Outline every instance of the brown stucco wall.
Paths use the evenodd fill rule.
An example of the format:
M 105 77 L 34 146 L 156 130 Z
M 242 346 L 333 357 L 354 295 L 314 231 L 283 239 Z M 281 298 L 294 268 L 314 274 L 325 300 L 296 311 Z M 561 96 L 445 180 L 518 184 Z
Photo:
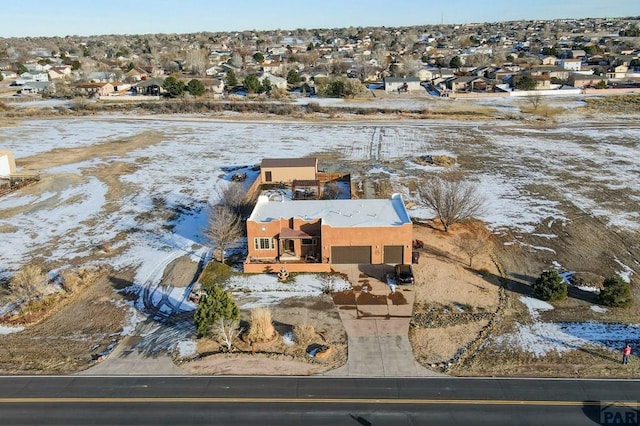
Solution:
M 406 224 L 398 227 L 378 227 L 374 228 L 368 227 L 338 228 L 332 228 L 328 226 L 322 226 L 322 255 L 324 260 L 331 257 L 331 247 L 336 246 L 371 246 L 372 264 L 379 264 L 383 263 L 383 246 L 388 245 L 404 245 L 404 263 L 411 263 L 412 224 Z
M 274 244 L 274 249 L 256 250 L 254 244 L 254 238 L 259 237 L 275 238 L 283 228 L 289 227 L 296 230 L 301 230 L 311 235 L 321 236 L 320 245 L 307 248 L 316 252 L 315 254 L 320 255 L 323 263 L 330 262 L 331 247 L 338 246 L 372 246 L 372 264 L 383 264 L 384 257 L 383 246 L 388 245 L 404 245 L 404 263 L 411 263 L 412 224 L 408 223 L 398 227 L 367 227 L 335 228 L 325 225 L 321 225 L 321 220 L 306 221 L 299 218 L 289 219 L 281 218 L 265 223 L 247 221 L 248 251 L 248 258 L 262 259 L 275 258 L 279 255 L 278 240 Z M 293 239 L 296 253 L 302 253 L 301 239 Z
M 261 169 L 261 181 L 264 183 L 292 182 L 294 180 L 316 180 L 316 167 L 266 167 Z M 272 174 L 272 178 L 270 182 L 266 180 L 266 174 L 269 170 Z

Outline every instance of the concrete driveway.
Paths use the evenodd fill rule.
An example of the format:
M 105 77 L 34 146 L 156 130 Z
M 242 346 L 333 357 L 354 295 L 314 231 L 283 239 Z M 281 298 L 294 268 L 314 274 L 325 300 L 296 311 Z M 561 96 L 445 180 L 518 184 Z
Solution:
M 409 325 L 411 319 L 415 294 L 412 285 L 398 286 L 396 293 L 392 293 L 385 279 L 386 273 L 392 271 L 392 267 L 388 265 L 340 265 L 334 270 L 347 275 L 353 287 L 353 291 L 334 295 L 335 302 L 348 335 L 348 360 L 346 365 L 326 373 L 327 376 L 407 377 L 443 376 L 443 374 L 429 370 L 415 361 L 408 337 Z

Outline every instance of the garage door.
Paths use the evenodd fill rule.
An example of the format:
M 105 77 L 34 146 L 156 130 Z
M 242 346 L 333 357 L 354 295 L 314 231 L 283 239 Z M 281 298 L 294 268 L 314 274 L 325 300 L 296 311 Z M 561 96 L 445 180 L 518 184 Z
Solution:
M 384 246 L 384 263 L 393 264 L 399 264 L 403 263 L 403 251 L 404 247 L 400 245 L 401 246 Z
M 338 264 L 371 264 L 371 246 L 336 246 L 331 248 L 331 263 Z

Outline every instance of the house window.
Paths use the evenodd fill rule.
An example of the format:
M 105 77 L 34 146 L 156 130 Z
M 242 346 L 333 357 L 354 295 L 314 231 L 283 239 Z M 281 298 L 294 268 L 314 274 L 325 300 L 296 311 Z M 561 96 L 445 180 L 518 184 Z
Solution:
M 254 248 L 257 250 L 272 250 L 275 248 L 274 239 L 266 237 L 257 237 L 259 238 L 254 238 Z
M 303 244 L 301 245 L 317 245 L 317 240 L 315 239 L 302 239 L 301 243 Z

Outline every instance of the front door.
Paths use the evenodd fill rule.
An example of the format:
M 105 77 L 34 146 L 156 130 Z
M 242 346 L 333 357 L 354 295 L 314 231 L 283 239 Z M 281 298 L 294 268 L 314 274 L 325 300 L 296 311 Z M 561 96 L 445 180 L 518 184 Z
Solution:
M 271 182 L 272 180 L 272 172 L 270 171 L 265 171 L 265 181 L 267 182 Z

